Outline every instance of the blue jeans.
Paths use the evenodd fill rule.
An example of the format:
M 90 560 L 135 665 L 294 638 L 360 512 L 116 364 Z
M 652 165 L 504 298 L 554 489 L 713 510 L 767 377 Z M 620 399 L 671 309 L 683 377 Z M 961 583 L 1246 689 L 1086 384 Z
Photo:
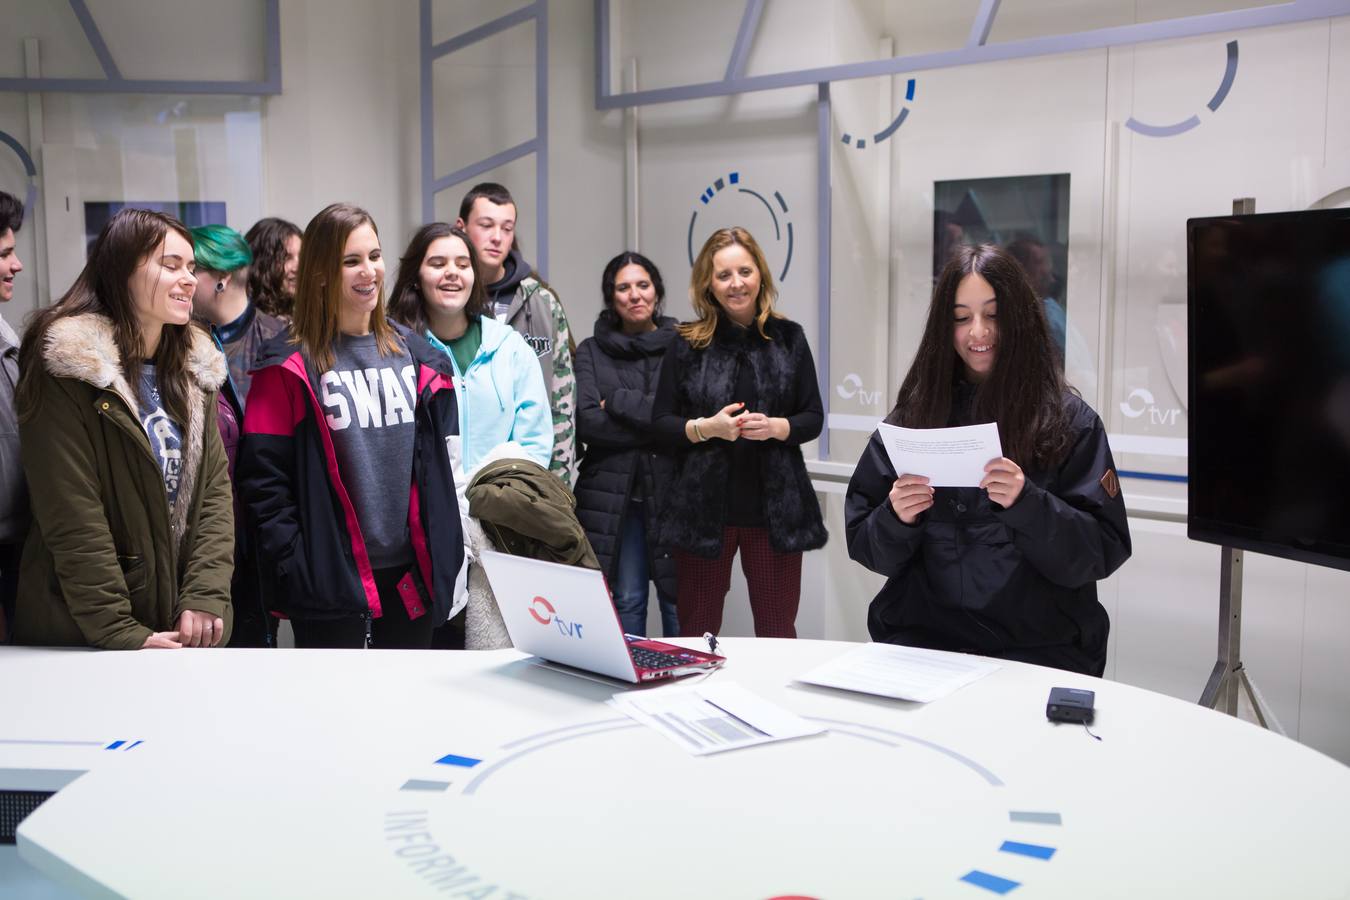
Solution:
M 625 633 L 645 636 L 648 609 L 649 551 L 647 544 L 645 520 L 645 503 L 629 503 L 620 535 L 616 576 L 612 588 L 613 600 Z M 662 594 L 658 587 L 663 635 L 669 637 L 679 635 L 679 629 L 675 598 Z

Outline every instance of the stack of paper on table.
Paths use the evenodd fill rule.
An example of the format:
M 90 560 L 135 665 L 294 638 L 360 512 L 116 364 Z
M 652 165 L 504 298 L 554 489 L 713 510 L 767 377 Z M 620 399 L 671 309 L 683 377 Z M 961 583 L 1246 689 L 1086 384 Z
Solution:
M 673 686 L 650 691 L 617 693 L 610 702 L 631 718 L 659 732 L 695 756 L 820 733 L 823 729 L 731 682 L 723 682 L 715 685 Z
M 999 665 L 982 658 L 962 654 L 880 643 L 869 643 L 857 647 L 797 678 L 800 682 L 925 703 L 943 697 L 1000 669 Z

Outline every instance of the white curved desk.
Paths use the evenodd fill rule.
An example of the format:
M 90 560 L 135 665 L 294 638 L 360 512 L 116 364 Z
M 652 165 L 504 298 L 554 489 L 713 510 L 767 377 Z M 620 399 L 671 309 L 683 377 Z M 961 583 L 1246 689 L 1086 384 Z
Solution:
M 728 639 L 726 667 L 711 678 L 737 682 L 831 729 L 820 736 L 696 759 L 602 703 L 615 689 L 536 667 L 516 652 L 193 651 L 121 653 L 0 648 L 6 712 L 0 731 L 0 773 L 30 769 L 86 771 L 23 822 L 19 853 L 50 876 L 91 894 L 137 897 L 461 897 L 497 900 L 562 897 L 862 898 L 1015 897 L 1342 897 L 1350 895 L 1350 868 L 1344 861 L 1350 809 L 1350 769 L 1295 742 L 1190 704 L 1127 686 L 1015 663 L 943 700 L 924 706 L 789 684 L 790 678 L 850 647 L 839 643 Z M 1054 725 L 1044 719 L 1046 695 L 1055 684 L 1097 691 L 1096 742 L 1080 726 Z

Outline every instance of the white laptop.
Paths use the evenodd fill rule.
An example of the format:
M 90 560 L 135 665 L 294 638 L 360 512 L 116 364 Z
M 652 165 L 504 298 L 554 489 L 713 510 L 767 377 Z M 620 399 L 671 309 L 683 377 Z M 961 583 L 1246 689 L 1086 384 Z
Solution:
M 653 681 L 709 670 L 726 662 L 724 657 L 659 641 L 624 634 L 603 575 L 600 571 L 525 558 L 493 551 L 482 551 L 481 560 L 514 647 L 553 663 L 633 683 Z

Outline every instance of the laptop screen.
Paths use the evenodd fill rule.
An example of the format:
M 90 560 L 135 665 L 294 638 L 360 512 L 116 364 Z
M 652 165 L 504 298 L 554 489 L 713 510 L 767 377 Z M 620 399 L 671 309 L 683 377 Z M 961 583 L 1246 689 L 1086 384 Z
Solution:
M 548 660 L 631 682 L 639 680 L 601 571 L 518 557 L 493 551 L 483 551 L 482 562 L 514 647 Z

